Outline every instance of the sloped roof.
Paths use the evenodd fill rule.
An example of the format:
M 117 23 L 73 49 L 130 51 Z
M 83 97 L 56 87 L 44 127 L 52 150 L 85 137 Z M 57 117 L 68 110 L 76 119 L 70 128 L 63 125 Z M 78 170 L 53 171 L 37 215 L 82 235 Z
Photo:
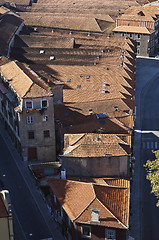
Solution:
M 81 177 L 67 176 L 67 180 L 77 181 L 90 183 L 94 183 L 102 185 L 106 185 L 122 187 L 126 188 L 130 188 L 130 180 L 128 179 L 118 177 L 108 178 L 109 177 L 105 178 L 95 178 L 85 177 Z
M 23 20 L 13 14 L 11 14 L 9 13 L 2 16 L 0 20 L 0 55 L 2 55 L 7 56 L 8 50 L 8 48 L 9 44 L 15 33 L 18 29 L 22 23 L 23 21 Z
M 146 28 L 147 27 L 143 27 L 129 26 L 120 26 L 116 27 L 114 30 L 113 28 L 113 32 L 121 32 L 132 33 L 147 34 L 151 34 L 156 31 L 154 31 L 154 30 Z
M 0 70 L 7 80 L 12 86 L 18 94 L 22 97 L 23 97 L 30 88 L 32 86 L 33 82 L 28 76 L 23 73 L 23 72 L 17 65 L 14 61 L 12 61 L 6 64 L 1 66 L 0 69 Z
M 53 191 L 66 212 L 69 216 L 72 221 L 77 222 L 91 224 L 96 224 L 111 227 L 126 229 L 128 228 L 129 212 L 129 198 L 130 196 L 129 189 L 124 188 L 107 186 L 94 184 L 90 183 L 79 182 L 67 180 L 63 180 L 59 179 L 60 180 L 49 179 L 48 183 L 52 191 Z M 100 210 L 99 214 L 100 218 L 100 223 L 95 223 L 91 222 L 91 208 L 96 208 Z
M 146 16 L 134 15 L 128 14 L 130 15 L 124 14 L 120 15 L 117 19 L 125 20 L 140 21 L 147 21 L 154 22 L 156 21 L 152 18 L 154 17 L 148 16 L 150 15 Z
M 40 16 L 38 12 L 38 14 L 30 12 L 31 13 L 21 13 L 21 16 L 24 20 L 25 25 L 41 26 L 57 28 L 66 29 L 78 30 L 85 31 L 101 32 L 101 29 L 95 18 L 91 17 L 83 16 L 65 16 L 64 14 L 62 15 L 56 15 L 49 13 L 41 13 Z
M 100 134 L 90 133 L 84 135 L 76 142 L 71 146 L 68 147 L 64 152 L 62 156 L 71 157 L 102 157 L 108 155 L 118 155 L 116 156 L 123 155 L 121 156 L 130 154 L 130 146 L 120 139 L 117 135 L 113 134 Z
M 2 14 L 2 15 L 10 11 L 9 9 L 3 6 L 0 6 L 0 14 Z
M 23 98 L 26 97 L 37 97 L 48 96 L 52 96 L 52 92 L 50 91 L 48 86 L 41 80 L 37 78 L 36 74 L 31 71 L 32 70 L 27 71 L 24 65 L 20 63 L 18 67 L 18 62 L 16 63 L 15 61 L 12 61 L 0 66 L 0 70 L 3 75 L 8 83 L 11 85 L 18 94 L 19 96 Z

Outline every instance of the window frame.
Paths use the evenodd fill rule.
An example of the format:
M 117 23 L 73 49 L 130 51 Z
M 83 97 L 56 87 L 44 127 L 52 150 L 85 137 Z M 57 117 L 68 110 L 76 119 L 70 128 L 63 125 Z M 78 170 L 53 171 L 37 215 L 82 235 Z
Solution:
M 25 108 L 27 109 L 34 109 L 33 108 L 33 100 L 25 100 Z M 32 106 L 31 108 L 30 107 L 28 108 L 27 105 L 28 102 L 31 102 Z
M 50 131 L 48 130 L 44 130 L 43 133 L 44 138 L 50 138 Z M 47 136 L 46 132 L 49 133 Z M 45 136 L 45 134 L 46 134 L 46 135 Z
M 27 124 L 33 124 L 34 122 L 34 117 L 30 115 L 31 116 L 27 116 Z
M 86 238 L 90 239 L 91 237 L 91 226 L 82 225 L 81 228 L 81 232 L 82 238 Z M 84 228 L 88 228 L 89 230 L 89 235 L 84 234 Z
M 41 108 L 42 108 L 48 108 L 49 104 L 47 99 L 42 99 L 41 102 Z M 43 107 L 42 103 L 44 102 L 45 100 L 47 102 L 47 106 L 45 107 Z
M 28 139 L 30 140 L 35 139 L 35 132 L 33 130 L 29 130 L 28 133 Z M 34 135 L 31 135 L 32 134 Z M 33 136 L 33 137 L 32 138 L 32 136 Z
M 113 229 L 106 228 L 105 231 L 105 240 L 112 240 L 110 239 L 115 240 L 116 240 L 116 231 L 117 230 Z M 113 236 L 114 234 L 113 238 L 109 238 L 112 237 L 112 234 L 109 234 L 109 232 L 113 232 Z M 108 235 L 109 235 L 109 236 L 108 237 Z
M 43 115 L 42 118 L 43 123 L 44 122 L 48 122 L 48 115 Z

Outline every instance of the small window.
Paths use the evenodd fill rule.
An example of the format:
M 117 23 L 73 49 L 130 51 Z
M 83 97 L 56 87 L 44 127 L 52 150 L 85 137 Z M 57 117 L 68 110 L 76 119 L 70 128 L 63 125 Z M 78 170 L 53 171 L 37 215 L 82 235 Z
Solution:
M 115 237 L 116 233 L 115 235 L 115 230 L 110 229 L 106 229 L 106 240 L 115 240 L 116 236 Z
M 33 117 L 33 116 L 27 116 L 27 124 L 33 124 L 33 120 L 34 122 Z
M 82 226 L 82 237 L 91 238 L 91 227 L 87 226 Z
M 28 131 L 28 139 L 34 139 L 34 131 Z
M 137 42 L 137 46 L 140 46 L 140 42 Z
M 132 39 L 132 34 L 130 32 L 130 36 Z
M 25 101 L 25 108 L 29 109 L 33 109 L 33 102 L 31 101 Z
M 42 115 L 43 122 L 48 122 L 48 115 L 44 115 L 43 117 Z
M 138 38 L 140 39 L 140 34 L 138 34 Z
M 48 101 L 46 100 L 41 100 L 41 107 L 43 108 L 47 108 L 48 106 Z
M 46 138 L 50 137 L 50 133 L 49 130 L 46 130 L 42 133 L 44 133 L 44 138 Z

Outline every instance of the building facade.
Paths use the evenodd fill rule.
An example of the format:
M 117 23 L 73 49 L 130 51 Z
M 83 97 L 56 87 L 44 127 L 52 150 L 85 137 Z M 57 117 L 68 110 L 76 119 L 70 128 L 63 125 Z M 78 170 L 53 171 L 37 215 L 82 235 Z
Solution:
M 54 115 L 53 94 L 51 89 L 30 69 L 22 64 L 12 61 L 10 61 L 0 66 L 1 77 L 0 90 L 0 112 L 6 128 L 8 131 L 15 145 L 22 156 L 24 161 L 37 161 L 41 162 L 50 161 L 56 161 L 55 133 L 54 124 Z
M 139 9 L 134 9 L 129 11 L 124 14 L 120 15 L 116 20 L 116 27 L 113 31 L 115 35 L 119 35 L 123 36 L 128 37 L 137 41 L 137 55 L 144 56 L 153 56 L 156 52 L 159 46 L 159 23 L 157 6 L 155 10 L 155 7 L 149 11 L 149 5 L 145 8 L 144 6 Z

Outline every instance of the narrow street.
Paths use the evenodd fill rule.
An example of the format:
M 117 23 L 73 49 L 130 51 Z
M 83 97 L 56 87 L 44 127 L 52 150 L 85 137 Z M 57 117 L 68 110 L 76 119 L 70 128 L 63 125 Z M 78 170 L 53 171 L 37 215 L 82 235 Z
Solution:
M 1 164 L 0 171 L 0 179 L 3 181 L 5 188 L 9 190 L 13 207 L 13 211 L 15 234 L 15 240 L 23 240 L 27 239 L 40 240 L 46 238 L 61 240 L 63 239 L 62 234 L 58 230 L 56 224 L 53 220 L 45 203 L 42 197 L 39 192 L 35 187 L 32 180 L 23 163 L 9 139 L 4 131 L 2 126 L 0 126 L 0 133 L 1 131 L 0 140 L 0 160 Z
M 136 120 L 135 125 L 134 148 L 134 154 L 136 159 L 134 175 L 133 179 L 132 196 L 132 223 L 131 236 L 135 238 L 135 240 L 158 240 L 159 211 L 159 208 L 156 207 L 157 200 L 154 195 L 150 193 L 151 191 L 150 182 L 146 178 L 146 173 L 144 165 L 148 159 L 153 161 L 154 155 L 151 150 L 159 150 L 159 106 L 158 108 L 159 100 L 159 61 L 155 59 L 145 58 L 137 58 L 136 79 Z

